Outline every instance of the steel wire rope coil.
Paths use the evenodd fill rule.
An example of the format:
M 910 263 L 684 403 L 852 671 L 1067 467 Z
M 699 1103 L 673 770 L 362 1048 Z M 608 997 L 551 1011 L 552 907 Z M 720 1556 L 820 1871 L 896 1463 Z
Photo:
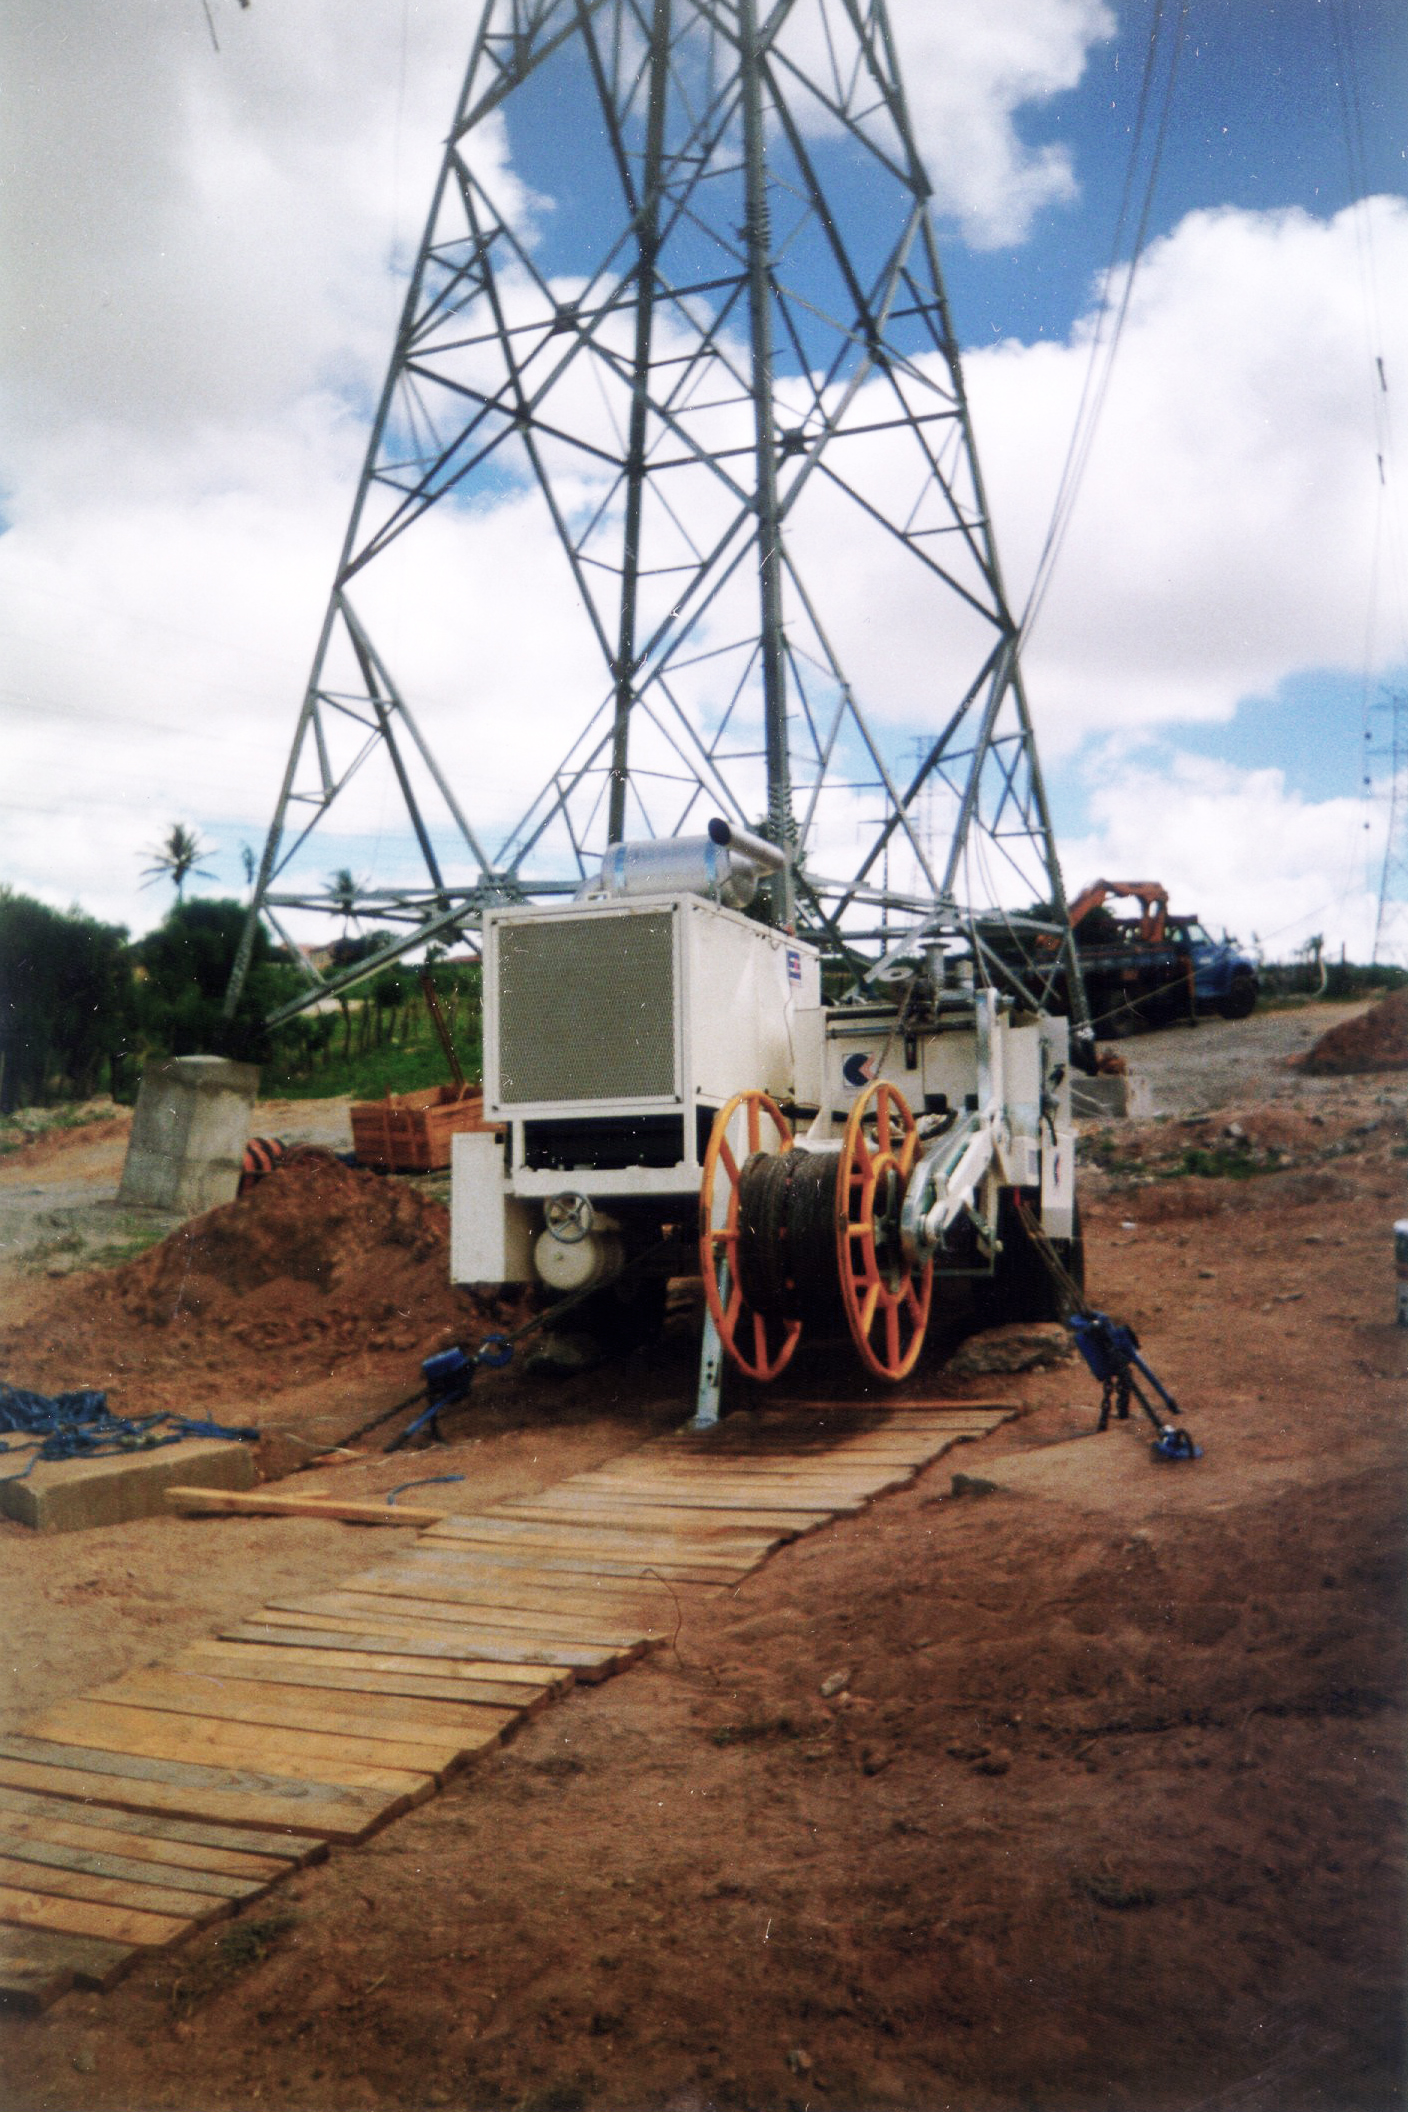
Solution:
M 883 1078 L 870 1084 L 855 1102 L 847 1126 L 838 1170 L 835 1205 L 836 1249 L 842 1299 L 852 1338 L 864 1364 L 875 1376 L 892 1383 L 906 1376 L 917 1362 L 926 1334 L 932 1294 L 932 1259 L 915 1271 L 906 1263 L 899 1237 L 900 1206 L 919 1151 L 918 1125 L 901 1092 Z
M 736 1095 L 717 1113 L 705 1155 L 700 1196 L 699 1251 L 706 1302 L 727 1355 L 744 1374 L 763 1383 L 777 1377 L 792 1357 L 801 1334 L 801 1321 L 772 1308 L 772 1272 L 752 1270 L 754 1241 L 743 1211 L 744 1167 L 761 1155 L 773 1157 L 793 1151 L 792 1129 L 774 1101 L 762 1091 L 750 1089 Z M 766 1299 L 763 1307 L 753 1304 L 745 1287 L 745 1278 Z M 762 1197 L 762 1188 L 749 1184 L 754 1208 Z M 745 1243 L 750 1250 L 748 1260 L 740 1260 Z
M 756 1154 L 743 1167 L 740 1191 L 738 1266 L 746 1300 L 757 1309 L 834 1329 L 844 1320 L 836 1258 L 835 1200 L 839 1158 L 833 1153 L 818 1153 L 796 1148 L 781 1154 Z

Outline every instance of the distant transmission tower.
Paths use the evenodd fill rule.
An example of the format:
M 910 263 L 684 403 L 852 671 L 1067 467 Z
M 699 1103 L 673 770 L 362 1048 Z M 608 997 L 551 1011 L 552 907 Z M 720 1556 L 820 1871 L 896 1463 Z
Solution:
M 294 916 L 346 914 L 330 897 L 329 866 L 364 872 L 378 843 L 416 850 L 357 900 L 357 915 L 394 935 L 361 975 L 432 936 L 469 930 L 485 905 L 574 892 L 612 842 L 700 831 L 712 814 L 764 832 L 790 852 L 769 910 L 860 976 L 900 930 L 967 929 L 986 971 L 1038 1001 L 1062 967 L 1083 1007 L 1051 828 L 942 280 L 929 200 L 882 0 L 488 0 L 477 27 L 266 843 L 229 1005 L 236 1003 L 260 916 L 285 935 Z M 1048 904 L 1046 945 L 1012 913 Z M 917 761 L 906 754 L 916 722 L 928 728 Z
M 1368 751 L 1372 759 L 1387 766 L 1387 825 L 1372 957 L 1374 964 L 1400 959 L 1408 966 L 1408 693 L 1398 692 L 1370 709 L 1391 714 L 1390 733 L 1385 747 Z

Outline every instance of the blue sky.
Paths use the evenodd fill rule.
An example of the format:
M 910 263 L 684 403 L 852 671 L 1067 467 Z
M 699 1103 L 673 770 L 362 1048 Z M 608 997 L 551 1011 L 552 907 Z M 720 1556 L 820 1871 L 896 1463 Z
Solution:
M 8 71 L 25 83 L 8 151 L 9 335 L 0 348 L 0 640 L 0 743 L 6 765 L 0 879 L 142 929 L 164 905 L 137 884 L 149 845 L 179 817 L 217 846 L 221 885 L 238 889 L 240 842 L 261 839 L 289 738 L 400 297 L 395 265 L 415 238 L 477 9 L 476 0 L 368 0 L 352 26 L 335 0 L 212 0 L 218 55 L 197 0 L 128 9 L 22 0 L 4 23 Z M 1365 952 L 1373 902 L 1361 869 L 1380 852 L 1361 800 L 1363 703 L 1408 678 L 1408 546 L 1392 417 L 1408 372 L 1408 32 L 1397 0 L 1192 0 L 1147 257 L 1076 517 L 1027 659 L 1070 882 L 1157 865 L 1212 920 L 1295 939 L 1327 922 L 1319 873 L 1338 875 L 1333 910 L 1350 951 Z M 940 198 L 944 264 L 1008 578 L 1021 586 L 1044 530 L 1085 360 L 1081 337 L 1110 245 L 1153 8 L 1098 0 L 890 0 L 906 82 Z M 564 270 L 591 205 L 562 112 L 511 132 L 496 182 L 543 192 L 539 258 Z M 489 543 L 468 553 L 529 643 L 510 666 L 485 670 L 487 725 L 561 689 L 576 646 L 542 619 Z M 385 809 L 326 850 L 327 867 L 386 857 L 393 816 Z M 463 580 L 466 559 L 441 548 L 429 564 Z M 1383 358 L 1391 394 L 1374 398 L 1375 358 Z

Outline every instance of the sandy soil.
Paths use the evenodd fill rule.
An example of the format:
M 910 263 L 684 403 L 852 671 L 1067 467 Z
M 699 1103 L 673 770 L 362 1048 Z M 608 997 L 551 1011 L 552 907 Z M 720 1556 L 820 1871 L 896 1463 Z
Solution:
M 1404 1213 L 1404 1077 L 1311 1079 L 1281 1063 L 1309 1041 L 1304 1015 L 1275 1014 L 1129 1044 L 1135 1068 L 1158 1072 L 1163 1119 L 1091 1132 L 1085 1192 L 1092 1296 L 1134 1326 L 1207 1451 L 1196 1464 L 1157 1467 L 1134 1427 L 1094 1435 L 1095 1387 L 1074 1363 L 1000 1382 L 1020 1419 L 869 1511 L 787 1550 L 732 1594 L 679 1591 L 675 1645 L 611 1685 L 571 1697 L 428 1806 L 296 1881 L 230 1929 L 148 1961 L 119 1989 L 2 2026 L 7 2103 L 62 2112 L 151 2107 L 715 2107 L 1080 2108 L 1381 2108 L 1403 2101 L 1403 1431 L 1408 1337 L 1393 1324 L 1391 1219 Z M 4 1720 L 156 1656 L 282 1585 L 331 1583 L 369 1561 L 369 1533 L 303 1521 L 167 1521 L 45 1542 L 0 1525 L 14 1675 Z M 453 1504 L 540 1487 L 677 1419 L 692 1387 L 691 1343 L 682 1324 L 659 1346 L 578 1380 L 486 1382 L 442 1448 L 321 1471 L 309 1485 L 384 1489 L 419 1474 L 463 1472 Z M 261 1388 L 235 1342 L 241 1411 L 296 1432 L 343 1430 L 414 1384 L 415 1349 L 335 1344 L 317 1372 L 278 1352 Z M 32 1325 L 5 1331 L 0 1368 L 18 1380 L 95 1362 L 103 1335 L 64 1345 L 59 1321 L 86 1283 L 27 1277 Z M 184 1342 L 193 1398 L 225 1384 L 198 1328 Z M 152 1359 L 127 1385 L 173 1386 L 172 1337 L 154 1326 Z M 850 1378 L 824 1349 L 798 1374 L 797 1392 Z M 990 1495 L 952 1495 L 955 1466 L 996 1483 Z

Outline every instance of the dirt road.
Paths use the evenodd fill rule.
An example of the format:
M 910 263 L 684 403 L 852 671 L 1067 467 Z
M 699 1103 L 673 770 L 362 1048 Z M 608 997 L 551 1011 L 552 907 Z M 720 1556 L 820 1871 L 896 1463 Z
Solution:
M 1305 1017 L 1276 1013 L 1243 1026 L 1174 1033 L 1128 1045 L 1166 1118 L 1092 1134 L 1086 1193 L 1092 1295 L 1134 1326 L 1206 1452 L 1197 1463 L 1156 1467 L 1137 1426 L 1094 1435 L 1095 1388 L 1073 1363 L 1001 1382 L 1021 1416 L 958 1462 L 993 1493 L 952 1495 L 952 1459 L 902 1493 L 783 1552 L 734 1593 L 686 1596 L 673 1645 L 610 1685 L 574 1695 L 419 1812 L 301 1877 L 248 1918 L 147 1962 L 107 1997 L 80 1995 L 2 2030 L 7 2103 L 54 2112 L 234 2107 L 837 2108 L 1372 2112 L 1402 2102 L 1404 1647 L 1402 1454 L 1408 1339 L 1394 1324 L 1390 1221 L 1405 1211 L 1405 1079 L 1313 1079 L 1278 1065 L 1304 1041 Z M 165 1652 L 281 1586 L 330 1585 L 367 1563 L 366 1535 L 308 1521 L 168 1521 L 42 1542 L 0 1525 L 15 1678 L 3 1721 Z M 691 1387 L 693 1343 L 683 1329 L 650 1352 L 558 1386 L 488 1385 L 432 1457 L 372 1456 L 312 1480 L 365 1493 L 421 1473 L 464 1473 L 451 1504 L 537 1489 L 678 1419 Z M 360 1342 L 300 1376 L 285 1352 L 240 1407 L 293 1429 L 395 1398 L 416 1352 Z M 96 1280 L 26 1277 L 32 1319 L 0 1340 L 9 1375 L 51 1381 L 65 1347 L 45 1318 Z M 192 1329 L 180 1354 L 191 1399 L 221 1398 L 221 1337 Z M 798 1395 L 849 1379 L 824 1347 L 794 1375 Z M 68 1357 L 101 1361 L 102 1341 L 69 1332 Z M 985 1392 L 923 1372 L 909 1391 Z M 165 1338 L 145 1383 L 176 1384 Z

